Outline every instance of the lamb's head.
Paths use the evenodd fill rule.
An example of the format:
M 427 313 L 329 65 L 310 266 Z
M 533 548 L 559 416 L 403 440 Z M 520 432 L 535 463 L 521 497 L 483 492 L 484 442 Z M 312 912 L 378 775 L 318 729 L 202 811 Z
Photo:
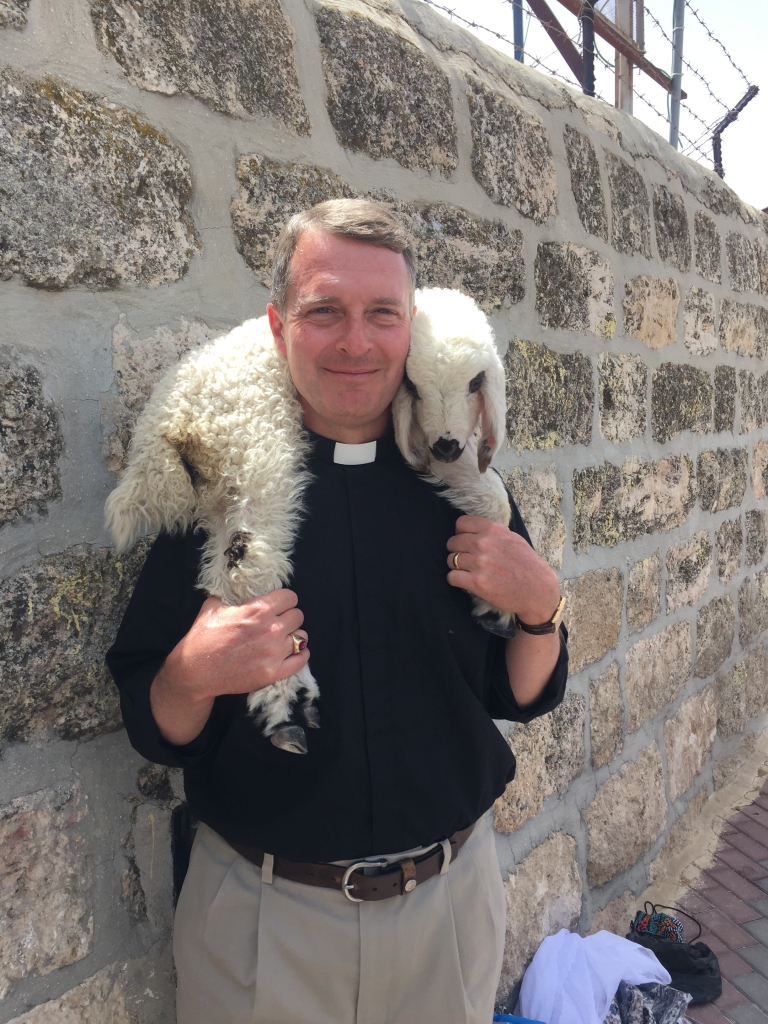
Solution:
M 431 459 L 446 463 L 456 461 L 468 446 L 471 451 L 476 446 L 479 471 L 484 472 L 501 446 L 505 433 L 505 392 L 504 371 L 494 345 L 492 331 L 486 317 L 472 299 L 455 290 L 441 289 L 423 289 L 416 294 L 417 315 L 413 319 L 410 348 L 406 363 L 404 380 L 393 402 L 393 418 L 397 443 L 405 458 L 419 471 L 427 471 Z

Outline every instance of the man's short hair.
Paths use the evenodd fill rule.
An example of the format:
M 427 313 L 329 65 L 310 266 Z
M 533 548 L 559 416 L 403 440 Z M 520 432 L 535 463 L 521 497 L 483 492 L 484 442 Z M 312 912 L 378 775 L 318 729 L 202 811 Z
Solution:
M 416 264 L 412 240 L 402 223 L 386 204 L 362 199 L 335 199 L 322 202 L 308 210 L 297 213 L 285 224 L 277 240 L 273 264 L 271 300 L 281 313 L 285 314 L 288 288 L 290 283 L 290 262 L 299 239 L 306 230 L 313 228 L 354 240 L 388 249 L 403 256 L 409 276 L 411 301 L 412 305 L 415 288 Z

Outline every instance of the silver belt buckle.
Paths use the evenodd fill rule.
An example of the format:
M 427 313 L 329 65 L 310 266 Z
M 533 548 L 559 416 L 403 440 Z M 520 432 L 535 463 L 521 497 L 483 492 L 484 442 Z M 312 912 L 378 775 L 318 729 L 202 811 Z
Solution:
M 352 902 L 364 902 L 364 900 L 355 897 L 351 895 L 351 891 L 354 887 L 354 883 L 350 882 L 351 875 L 360 868 L 371 867 L 382 869 L 388 866 L 389 862 L 384 858 L 379 860 L 364 860 L 355 862 L 348 867 L 345 871 L 342 880 L 342 891 L 345 897 Z

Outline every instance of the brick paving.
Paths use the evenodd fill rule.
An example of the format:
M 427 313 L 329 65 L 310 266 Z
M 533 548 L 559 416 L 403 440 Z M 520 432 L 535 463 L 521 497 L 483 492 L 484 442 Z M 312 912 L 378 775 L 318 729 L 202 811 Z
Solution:
M 714 861 L 678 903 L 702 924 L 701 940 L 708 944 L 718 956 L 723 977 L 723 994 L 714 1004 L 688 1008 L 688 1019 L 699 1024 L 768 1024 L 768 781 L 755 801 L 731 817 L 721 832 Z M 696 927 L 690 922 L 685 922 L 685 938 L 695 942 Z

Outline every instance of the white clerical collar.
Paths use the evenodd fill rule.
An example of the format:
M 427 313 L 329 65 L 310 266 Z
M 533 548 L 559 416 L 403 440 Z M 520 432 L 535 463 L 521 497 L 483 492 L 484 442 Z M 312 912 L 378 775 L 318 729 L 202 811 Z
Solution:
M 361 444 L 346 444 L 339 442 L 335 443 L 334 455 L 333 459 L 334 463 L 344 465 L 359 465 L 371 463 L 376 460 L 377 441 L 375 440 L 370 442 Z

